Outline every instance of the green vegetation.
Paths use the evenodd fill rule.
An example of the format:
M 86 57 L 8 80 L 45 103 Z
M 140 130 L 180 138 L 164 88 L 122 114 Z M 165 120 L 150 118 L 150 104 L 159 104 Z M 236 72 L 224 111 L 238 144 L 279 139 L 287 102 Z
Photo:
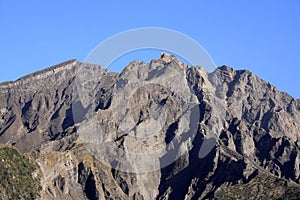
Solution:
M 250 199 L 300 199 L 300 187 L 286 187 L 286 181 L 269 175 L 260 174 L 257 176 L 248 183 L 244 184 L 240 184 L 229 186 L 224 186 L 220 188 L 216 195 L 216 199 L 241 199 L 239 200 L 245 199 L 249 200 Z
M 283 195 L 279 198 L 277 199 L 282 200 L 299 200 L 300 198 L 300 188 L 296 187 L 291 187 L 287 188 L 287 189 L 284 195 Z
M 4 146 L 4 147 L 0 146 L 0 199 L 35 199 L 38 195 L 39 191 L 41 188 L 39 179 L 33 176 L 35 170 L 37 166 L 27 155 L 21 153 L 13 147 Z

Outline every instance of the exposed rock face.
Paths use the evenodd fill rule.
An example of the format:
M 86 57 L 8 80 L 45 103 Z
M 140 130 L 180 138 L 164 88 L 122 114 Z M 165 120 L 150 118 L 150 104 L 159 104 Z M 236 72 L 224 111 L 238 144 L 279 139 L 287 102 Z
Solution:
M 148 64 L 134 61 L 119 74 L 109 72 L 96 65 L 88 64 L 72 60 L 42 71 L 24 77 L 16 81 L 0 84 L 0 142 L 4 144 L 12 144 L 22 151 L 26 152 L 35 150 L 40 152 L 37 161 L 42 184 L 41 199 L 187 199 L 210 198 L 235 198 L 233 190 L 245 191 L 241 187 L 256 187 L 256 180 L 261 180 L 262 189 L 264 183 L 276 185 L 278 197 L 285 195 L 291 185 L 299 191 L 300 181 L 300 156 L 299 141 L 300 101 L 278 90 L 273 86 L 246 70 L 236 71 L 229 67 L 223 66 L 208 74 L 201 67 L 190 67 L 179 62 L 176 57 L 163 53 L 160 59 L 154 59 Z M 276 198 L 273 194 L 262 193 L 260 189 L 251 198 Z

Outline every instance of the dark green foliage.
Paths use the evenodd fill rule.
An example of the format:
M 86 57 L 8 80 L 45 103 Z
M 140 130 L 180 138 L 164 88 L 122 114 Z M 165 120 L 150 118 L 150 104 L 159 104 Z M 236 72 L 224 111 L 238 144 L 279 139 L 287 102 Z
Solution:
M 267 199 L 265 200 L 274 199 L 300 199 L 300 187 L 288 187 L 285 180 L 277 178 L 271 175 L 260 174 L 257 176 L 248 183 L 244 184 L 238 184 L 230 186 L 224 186 L 220 188 L 215 197 L 217 199 L 223 200 L 224 199 L 248 199 L 246 200 L 253 199 Z
M 300 188 L 298 187 L 289 187 L 285 192 L 285 194 L 278 199 L 280 200 L 299 200 L 300 198 Z
M 14 148 L 5 146 L 6 147 L 0 147 L 0 199 L 35 199 L 38 195 L 40 188 L 41 190 L 39 179 L 32 176 L 36 168 L 36 164 L 31 161 L 28 156 L 22 154 L 15 149 Z

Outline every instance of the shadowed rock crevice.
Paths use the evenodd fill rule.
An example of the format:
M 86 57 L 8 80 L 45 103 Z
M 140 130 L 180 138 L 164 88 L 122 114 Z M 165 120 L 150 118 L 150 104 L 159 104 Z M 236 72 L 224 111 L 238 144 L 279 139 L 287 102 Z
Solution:
M 168 196 L 168 199 L 183 199 L 188 194 L 189 188 L 192 183 L 191 181 L 194 179 L 200 181 L 200 183 L 194 186 L 197 188 L 198 194 L 194 194 L 194 198 L 200 197 L 200 195 L 205 189 L 205 184 L 204 180 L 213 169 L 214 164 L 213 163 L 215 148 L 210 152 L 208 154 L 205 158 L 200 159 L 198 156 L 204 138 L 198 133 L 195 138 L 193 142 L 195 145 L 192 149 L 188 155 L 184 155 L 176 161 L 170 165 L 166 167 L 161 170 L 161 183 L 159 187 L 160 192 L 157 199 L 163 199 L 163 197 Z M 169 188 L 173 188 L 170 192 Z M 201 183 L 202 179 L 204 182 Z
M 171 124 L 168 128 L 166 132 L 165 143 L 168 144 L 173 140 L 176 134 L 175 133 L 178 128 L 178 122 L 175 122 Z
M 28 101 L 30 102 L 25 103 L 24 107 L 22 109 L 22 115 L 21 117 L 24 125 L 27 129 L 29 133 L 30 132 L 34 131 L 37 127 L 39 123 L 39 116 L 37 112 L 37 111 L 32 108 L 32 101 Z
M 85 166 L 83 163 L 79 163 L 78 168 L 78 183 L 82 185 L 84 193 L 89 200 L 96 200 L 100 197 L 99 196 L 96 186 L 94 175 L 90 168 Z

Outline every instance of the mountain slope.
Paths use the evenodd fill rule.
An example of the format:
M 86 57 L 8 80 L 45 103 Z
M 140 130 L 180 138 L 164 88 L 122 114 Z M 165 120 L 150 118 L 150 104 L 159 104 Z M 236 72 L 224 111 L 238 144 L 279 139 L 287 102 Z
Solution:
M 16 81 L 0 84 L 0 143 L 11 144 L 24 152 L 34 151 L 39 153 L 36 161 L 40 168 L 38 172 L 42 183 L 41 199 L 155 199 L 241 198 L 240 194 L 253 199 L 262 197 L 275 199 L 299 193 L 300 161 L 299 139 L 300 102 L 287 94 L 279 91 L 273 86 L 246 70 L 235 70 L 226 66 L 221 66 L 211 73 L 207 73 L 200 67 L 190 67 L 182 63 L 174 57 L 163 53 L 160 59 L 155 59 L 148 63 L 131 62 L 119 75 L 103 69 L 99 66 L 72 60 L 42 71 L 24 77 Z M 249 194 L 248 189 L 259 188 L 255 194 Z M 270 194 L 268 185 L 274 186 L 274 193 Z

